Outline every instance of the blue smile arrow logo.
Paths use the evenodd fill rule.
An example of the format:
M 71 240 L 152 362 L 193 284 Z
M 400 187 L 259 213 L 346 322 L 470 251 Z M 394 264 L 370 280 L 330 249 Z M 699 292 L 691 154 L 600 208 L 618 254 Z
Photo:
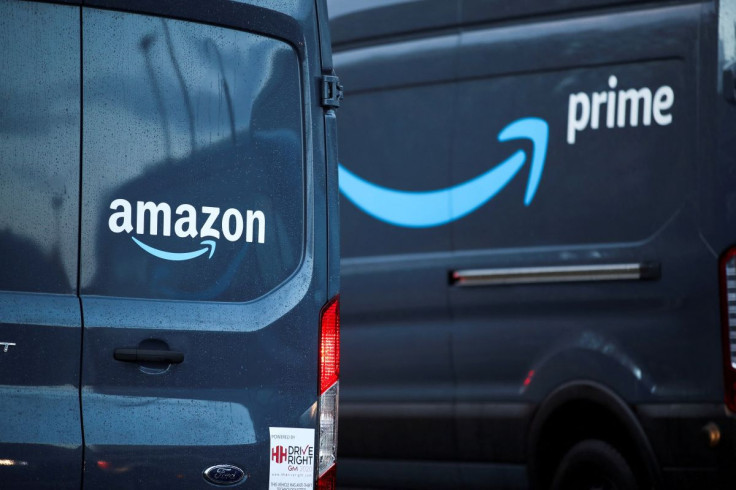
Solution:
M 397 190 L 376 185 L 359 177 L 342 166 L 338 166 L 340 191 L 354 204 L 363 211 L 377 219 L 397 226 L 413 228 L 423 228 L 443 225 L 458 219 L 474 211 L 492 198 L 509 183 L 522 167 L 526 159 L 525 151 L 518 150 L 503 162 L 483 174 L 465 182 L 445 189 L 415 192 Z M 546 156 L 548 140 L 548 124 L 544 120 L 537 118 L 524 118 L 515 121 L 505 127 L 497 136 L 500 142 L 518 139 L 530 139 L 534 145 L 529 176 L 524 202 L 527 206 L 532 202 L 541 178 Z
M 190 252 L 179 253 L 163 251 L 147 245 L 134 237 L 131 237 L 134 242 L 145 251 L 159 258 L 172 261 L 184 261 L 193 259 L 202 255 L 209 251 L 209 259 L 211 259 L 215 251 L 216 246 L 216 242 L 212 240 L 203 240 L 200 244 L 205 246 L 204 248 Z

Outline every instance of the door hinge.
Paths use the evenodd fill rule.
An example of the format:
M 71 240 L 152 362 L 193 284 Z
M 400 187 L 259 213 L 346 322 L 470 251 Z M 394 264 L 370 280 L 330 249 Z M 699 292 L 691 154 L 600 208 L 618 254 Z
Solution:
M 322 106 L 329 108 L 336 108 L 340 106 L 340 102 L 344 97 L 343 85 L 341 84 L 338 76 L 334 75 L 325 75 L 322 80 Z

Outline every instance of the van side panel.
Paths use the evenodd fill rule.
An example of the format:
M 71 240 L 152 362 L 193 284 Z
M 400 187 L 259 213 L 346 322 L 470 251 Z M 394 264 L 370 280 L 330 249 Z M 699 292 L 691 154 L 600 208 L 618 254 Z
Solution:
M 455 249 L 464 253 L 446 264 L 453 270 L 567 266 L 591 267 L 601 264 L 658 264 L 662 275 L 620 280 L 593 279 L 579 283 L 541 282 L 505 286 L 465 287 L 457 282 L 450 290 L 456 316 L 456 363 L 461 399 L 519 397 L 531 401 L 550 391 L 563 373 L 545 373 L 555 363 L 553 354 L 573 357 L 553 368 L 580 372 L 574 357 L 602 357 L 596 362 L 617 364 L 620 375 L 612 376 L 610 368 L 582 372 L 596 381 L 602 377 L 630 402 L 716 399 L 720 390 L 719 358 L 702 359 L 699 353 L 718 350 L 717 285 L 711 278 L 712 254 L 700 239 L 690 198 L 698 194 L 696 147 L 697 80 L 691 67 L 698 64 L 697 39 L 701 9 L 695 5 L 626 12 L 470 32 L 462 37 L 463 78 L 489 76 L 477 82 L 469 82 L 460 97 L 468 120 L 459 130 L 468 143 L 458 147 L 457 180 L 464 180 L 500 157 L 491 151 L 492 141 L 480 139 L 480 133 L 500 133 L 486 121 L 528 116 L 541 118 L 549 124 L 549 137 L 542 174 L 532 202 L 524 202 L 530 177 L 523 169 L 498 195 L 467 218 L 452 223 Z M 648 115 L 671 94 L 673 100 L 665 114 Z M 507 73 L 536 71 L 529 75 L 495 76 L 501 70 Z M 521 140 L 512 142 L 529 154 L 533 150 Z M 603 97 L 618 98 L 615 106 L 599 102 Z M 626 96 L 636 94 L 638 114 Z M 612 36 L 620 40 L 613 46 L 606 43 Z M 582 123 L 585 112 L 590 112 L 585 129 Z M 490 62 L 481 66 L 479 58 L 487 58 Z M 681 359 L 676 370 L 671 359 Z
M 559 386 L 576 379 L 604 385 L 631 406 L 643 408 L 642 421 L 662 466 L 713 469 L 720 465 L 693 429 L 723 400 L 717 259 L 730 237 L 712 200 L 726 177 L 714 177 L 713 102 L 715 46 L 713 2 L 577 2 L 446 2 L 445 23 L 431 16 L 441 7 L 411 18 L 419 24 L 389 22 L 371 32 L 370 22 L 411 7 L 405 2 L 373 7 L 345 4 L 337 7 L 335 64 L 352 93 L 341 120 L 343 195 L 344 372 L 342 450 L 356 462 L 348 483 L 360 485 L 379 457 L 420 464 L 436 459 L 464 462 L 447 466 L 465 489 L 482 484 L 464 464 L 501 467 L 526 464 L 531 454 L 525 436 L 536 407 Z M 649 417 L 674 404 L 695 417 L 678 432 L 684 451 L 669 451 L 660 426 Z M 440 457 L 427 442 L 429 421 L 448 430 L 453 447 Z M 402 429 L 401 419 L 411 413 L 421 430 Z M 427 485 L 417 474 L 403 485 Z M 387 354 L 389 361 L 375 365 L 376 352 Z M 714 482 L 706 471 L 698 473 L 703 482 Z M 360 426 L 383 427 L 383 432 L 361 430 Z M 434 313 L 448 307 L 450 320 Z M 414 375 L 424 381 L 420 393 Z M 363 21 L 365 29 L 348 29 Z

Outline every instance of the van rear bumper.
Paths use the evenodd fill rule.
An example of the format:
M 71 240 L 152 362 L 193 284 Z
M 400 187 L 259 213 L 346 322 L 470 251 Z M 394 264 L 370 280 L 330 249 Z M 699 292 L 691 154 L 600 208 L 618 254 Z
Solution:
M 732 488 L 736 478 L 736 416 L 728 411 L 724 404 L 644 404 L 634 407 L 638 417 L 655 453 L 659 465 L 662 471 L 662 481 L 664 489 L 680 489 L 705 488 L 709 489 Z

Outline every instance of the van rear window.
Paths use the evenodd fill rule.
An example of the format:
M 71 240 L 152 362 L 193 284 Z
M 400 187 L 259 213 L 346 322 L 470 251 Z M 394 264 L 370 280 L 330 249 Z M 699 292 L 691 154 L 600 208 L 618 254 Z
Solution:
M 255 34 L 201 24 L 131 14 L 85 9 L 84 13 L 82 286 L 84 294 L 164 299 L 168 298 L 222 301 L 245 301 L 261 296 L 285 281 L 301 262 L 304 238 L 304 189 L 301 86 L 297 54 L 287 43 Z
M 78 245 L 80 100 L 79 11 L 73 7 L 29 2 L 0 2 L 0 71 L 2 78 L 0 91 L 0 290 L 75 294 Z

